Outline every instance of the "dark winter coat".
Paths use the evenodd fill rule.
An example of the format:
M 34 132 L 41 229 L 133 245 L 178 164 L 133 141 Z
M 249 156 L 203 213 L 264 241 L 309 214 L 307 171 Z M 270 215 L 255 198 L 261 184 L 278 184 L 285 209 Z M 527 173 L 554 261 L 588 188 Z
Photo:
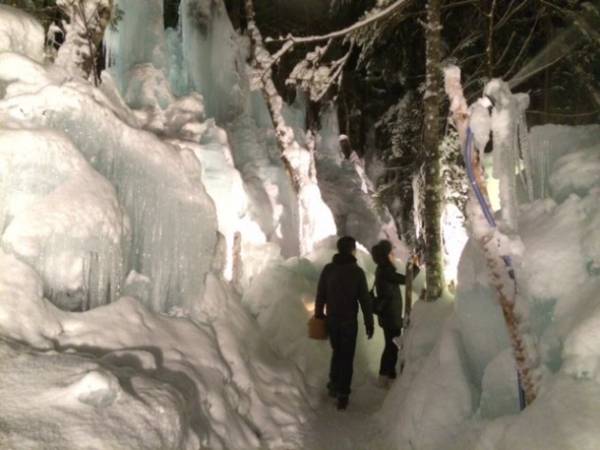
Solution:
M 377 297 L 381 300 L 382 304 L 381 312 L 379 315 L 379 323 L 382 328 L 399 330 L 402 328 L 403 308 L 403 301 L 400 286 L 405 284 L 405 276 L 397 272 L 391 262 L 386 261 L 378 265 L 375 274 L 375 288 Z M 418 268 L 416 268 L 415 277 L 418 272 Z
M 318 285 L 315 309 L 315 317 L 325 317 L 324 308 L 326 307 L 328 320 L 333 320 L 343 322 L 357 320 L 358 309 L 360 304 L 367 332 L 373 329 L 373 320 L 372 307 L 364 272 L 357 264 L 357 259 L 353 255 L 337 254 L 333 258 L 332 262 L 326 265 L 321 273 Z

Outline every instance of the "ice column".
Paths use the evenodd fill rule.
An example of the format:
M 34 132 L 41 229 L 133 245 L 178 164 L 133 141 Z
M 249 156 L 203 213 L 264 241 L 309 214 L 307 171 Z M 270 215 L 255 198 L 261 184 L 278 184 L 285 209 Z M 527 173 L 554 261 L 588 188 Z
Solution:
M 167 70 L 166 45 L 163 17 L 163 0 L 116 0 L 115 7 L 120 9 L 124 13 L 115 28 L 108 27 L 105 36 L 105 42 L 107 49 L 107 67 L 111 67 L 111 72 L 117 81 L 117 85 L 122 92 L 126 92 L 128 81 L 128 73 L 136 64 L 150 63 L 158 69 Z
M 225 6 L 223 1 L 191 0 L 181 0 L 180 9 L 180 26 L 182 39 L 184 63 L 190 81 L 191 87 L 203 95 L 208 115 L 216 118 L 219 123 L 231 120 L 242 112 L 247 95 L 247 83 L 245 79 L 245 62 L 238 51 L 238 37 L 229 20 Z
M 493 176 L 500 180 L 500 201 L 502 209 L 502 217 L 506 225 L 513 230 L 517 230 L 518 207 L 515 170 L 520 157 L 518 142 L 519 135 L 518 126 L 522 112 L 527 108 L 529 101 L 528 96 L 524 94 L 513 95 L 507 83 L 499 79 L 493 79 L 486 85 L 484 93 L 493 100 L 494 104 L 491 127 L 494 139 L 494 153 Z

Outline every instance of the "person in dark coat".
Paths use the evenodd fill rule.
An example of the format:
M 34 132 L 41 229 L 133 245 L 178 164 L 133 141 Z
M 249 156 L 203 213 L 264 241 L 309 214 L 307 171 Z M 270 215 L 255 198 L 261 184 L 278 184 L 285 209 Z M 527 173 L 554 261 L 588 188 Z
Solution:
M 398 358 L 398 348 L 393 341 L 396 337 L 400 336 L 403 324 L 403 303 L 400 285 L 405 284 L 405 276 L 397 272 L 393 262 L 391 242 L 382 240 L 372 248 L 372 256 L 377 266 L 375 274 L 375 291 L 381 305 L 378 315 L 378 322 L 383 329 L 385 340 L 385 346 L 381 358 L 379 374 L 383 379 L 392 380 L 397 377 L 396 366 Z M 419 270 L 416 266 L 414 276 L 418 274 Z
M 368 291 L 367 283 L 364 271 L 358 265 L 355 257 L 356 247 L 356 242 L 352 237 L 346 236 L 339 239 L 337 243 L 338 252 L 333 258 L 332 262 L 325 266 L 319 279 L 315 307 L 315 318 L 326 318 L 327 327 L 332 351 L 328 386 L 329 394 L 338 399 L 338 410 L 346 409 L 348 402 L 353 372 L 353 361 L 355 352 L 358 324 L 357 318 L 359 305 L 362 311 L 367 337 L 372 338 L 374 328 L 371 301 Z

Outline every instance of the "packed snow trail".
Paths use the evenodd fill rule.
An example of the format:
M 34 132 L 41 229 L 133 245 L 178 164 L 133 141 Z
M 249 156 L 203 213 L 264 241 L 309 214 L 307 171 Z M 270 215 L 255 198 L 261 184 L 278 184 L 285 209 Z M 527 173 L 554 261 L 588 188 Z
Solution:
M 336 400 L 328 396 L 325 387 L 314 391 L 313 395 L 317 397 L 320 403 L 315 409 L 315 415 L 309 419 L 301 431 L 304 448 L 308 450 L 327 450 L 380 449 L 384 448 L 381 425 L 376 418 L 376 414 L 382 406 L 387 390 L 377 386 L 376 374 L 370 374 L 362 384 L 353 387 L 348 408 L 344 411 L 338 411 L 336 407 Z M 327 372 L 328 367 L 322 369 Z

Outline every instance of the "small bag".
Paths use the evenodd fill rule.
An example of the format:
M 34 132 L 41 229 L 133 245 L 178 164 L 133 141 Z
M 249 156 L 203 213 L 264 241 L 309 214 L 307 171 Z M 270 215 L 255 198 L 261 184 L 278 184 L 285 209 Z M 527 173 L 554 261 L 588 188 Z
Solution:
M 326 320 L 314 317 L 311 317 L 308 322 L 308 334 L 309 338 L 319 340 L 327 340 L 328 336 L 326 324 Z

